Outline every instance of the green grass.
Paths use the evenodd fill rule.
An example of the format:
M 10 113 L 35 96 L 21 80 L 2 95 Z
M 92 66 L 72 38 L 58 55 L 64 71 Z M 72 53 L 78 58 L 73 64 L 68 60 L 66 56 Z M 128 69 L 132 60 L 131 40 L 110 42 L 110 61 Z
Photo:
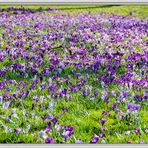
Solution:
M 111 13 L 120 15 L 127 16 L 129 15 L 129 12 L 132 12 L 134 17 L 137 17 L 144 18 L 148 16 L 148 5 L 114 5 L 116 6 L 112 5 L 40 5 L 42 6 L 36 5 L 22 5 L 26 8 L 28 8 L 36 10 L 41 7 L 44 9 L 48 8 L 47 7 L 60 9 L 61 10 L 65 12 L 73 13 L 88 12 L 88 11 L 92 13 L 103 12 L 111 14 Z M 9 5 L 0 5 L 0 8 L 7 8 Z M 20 5 L 10 5 L 19 9 Z
M 34 102 L 32 98 L 34 95 L 43 96 L 48 93 L 47 90 L 40 92 L 39 87 L 41 83 L 39 83 L 36 87 L 34 92 L 30 92 L 29 96 L 23 100 L 23 106 L 20 102 L 19 99 L 10 107 L 18 109 L 16 111 L 19 117 L 19 120 L 15 119 L 11 119 L 14 124 L 5 122 L 3 118 L 0 118 L 0 126 L 4 124 L 12 128 L 20 127 L 24 129 L 29 123 L 31 126 L 28 136 L 21 133 L 16 136 L 14 133 L 10 133 L 6 134 L 2 128 L 0 128 L 0 143 L 20 143 L 41 143 L 35 139 L 38 139 L 38 132 L 43 129 L 44 129 L 47 121 L 37 120 L 31 117 L 30 113 L 34 113 L 39 116 L 43 116 L 51 113 L 56 117 L 60 113 L 62 114 L 62 118 L 58 117 L 58 124 L 61 125 L 63 124 L 67 126 L 70 125 L 74 125 L 75 133 L 69 141 L 73 143 L 75 137 L 79 138 L 85 143 L 89 142 L 91 138 L 94 133 L 99 135 L 99 131 L 101 127 L 100 119 L 103 118 L 102 111 L 110 110 L 110 106 L 117 101 L 112 97 L 110 102 L 106 105 L 105 101 L 102 100 L 99 104 L 96 100 L 92 102 L 89 97 L 84 99 L 82 96 L 73 97 L 70 102 L 67 97 L 61 100 L 57 99 L 53 111 L 48 110 L 48 111 L 39 108 L 39 103 L 36 104 L 34 110 L 31 110 L 31 106 Z M 104 133 L 108 136 L 106 136 L 105 141 L 108 143 L 125 143 L 125 141 L 132 139 L 134 143 L 139 143 L 139 139 L 143 139 L 148 144 L 148 140 L 145 133 L 141 132 L 140 137 L 136 136 L 134 132 L 132 132 L 127 138 L 122 131 L 131 130 L 139 126 L 142 130 L 145 129 L 148 121 L 147 118 L 147 107 L 143 106 L 139 113 L 141 119 L 140 123 L 136 124 L 132 123 L 128 126 L 125 121 L 121 123 L 118 118 L 118 114 L 116 114 L 113 110 L 109 112 L 109 115 L 104 117 L 108 120 L 105 124 L 105 129 Z M 111 6 L 93 5 L 89 6 L 85 5 L 75 5 L 71 6 L 67 5 L 63 5 L 59 6 L 50 5 L 48 6 L 41 6 L 44 9 L 48 7 L 57 8 L 61 10 L 60 12 L 51 12 L 51 15 L 58 13 L 63 13 L 77 14 L 81 12 L 86 13 L 90 12 L 92 15 L 96 15 L 97 13 L 104 12 L 110 14 L 112 13 L 125 16 L 129 16 L 129 12 L 133 12 L 133 17 L 138 17 L 143 18 L 147 17 L 148 11 L 148 6 L 141 5 L 137 6 Z M 27 81 L 28 85 L 26 87 L 26 91 L 30 85 L 32 81 L 30 78 L 19 77 L 14 73 L 9 70 L 5 77 L 10 79 L 14 79 L 17 81 Z M 12 109 L 8 110 L 4 110 L 0 107 L 0 116 L 10 116 Z M 61 74 L 63 77 L 70 74 L 72 67 L 67 67 Z M 101 97 L 102 90 L 99 83 L 96 83 L 95 86 L 98 90 L 99 95 L 98 98 Z M 112 135 L 107 135 L 107 131 L 119 131 L 119 135 L 111 134 Z M 0 68 L 10 63 L 9 59 L 5 59 L 5 60 L 1 65 L 0 63 Z M 93 74 L 89 81 L 87 81 L 88 85 L 94 85 Z M 110 86 L 109 90 L 115 90 L 115 92 L 120 85 L 116 85 Z M 23 7 L 33 9 L 38 9 L 40 6 L 30 6 L 26 5 Z M 126 112 L 126 108 L 125 104 L 121 105 L 118 108 Z M 48 100 L 43 101 L 43 106 L 48 106 Z M 77 84 L 75 78 L 71 78 L 72 84 Z M 68 109 L 68 113 L 64 113 L 62 109 L 66 107 Z M 125 66 L 124 69 L 119 69 L 119 74 L 124 73 Z M 9 5 L 1 5 L 0 8 L 7 8 Z M 22 114 L 24 110 L 27 114 L 26 119 Z M 45 76 L 44 80 L 46 83 L 49 79 Z M 64 84 L 63 85 L 64 88 L 69 87 L 68 85 Z M 45 60 L 48 59 L 48 54 L 47 57 L 45 55 Z M 22 62 L 20 58 L 17 62 Z M 16 89 L 16 86 L 12 86 L 12 88 Z M 77 96 L 74 92 L 72 96 Z M 132 117 L 129 121 L 133 122 Z M 0 95 L 4 93 L 5 92 L 0 92 Z M 38 38 L 34 38 L 34 40 L 38 40 Z M 76 104 L 77 100 L 80 103 Z M 21 7 L 16 5 L 15 5 L 15 7 Z M 1 77 L 0 80 L 4 80 Z M 33 133 L 36 136 L 32 136 Z M 100 143 L 102 139 L 100 139 L 99 142 Z M 103 73 L 102 71 L 99 73 Z

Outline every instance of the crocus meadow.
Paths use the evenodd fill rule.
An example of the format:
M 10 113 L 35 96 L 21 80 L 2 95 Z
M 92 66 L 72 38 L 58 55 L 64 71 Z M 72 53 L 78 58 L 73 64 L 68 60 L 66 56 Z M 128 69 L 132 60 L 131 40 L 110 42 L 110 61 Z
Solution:
M 114 14 L 99 13 L 93 14 L 89 13 L 70 14 L 72 13 L 63 13 L 62 10 L 48 8 L 46 11 L 41 10 L 36 12 L 23 8 L 17 9 L 12 7 L 7 9 L 10 11 L 0 11 L 0 143 L 37 143 L 56 144 L 60 143 L 91 144 L 101 144 L 125 143 L 129 144 L 142 143 L 148 143 L 147 133 L 148 129 L 147 106 L 148 90 L 148 77 L 147 73 L 148 65 L 148 20 L 130 16 L 122 16 Z M 8 12 L 13 11 L 13 13 Z

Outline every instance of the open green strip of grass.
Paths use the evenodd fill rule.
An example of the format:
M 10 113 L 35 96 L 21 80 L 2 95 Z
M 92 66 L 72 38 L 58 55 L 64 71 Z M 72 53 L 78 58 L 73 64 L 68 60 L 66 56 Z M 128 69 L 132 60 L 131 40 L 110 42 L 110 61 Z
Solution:
M 89 11 L 94 13 L 101 12 L 105 12 L 111 14 L 111 13 L 120 15 L 127 16 L 130 14 L 132 14 L 133 17 L 138 17 L 143 18 L 148 17 L 148 5 L 23 5 L 26 8 L 28 8 L 36 10 L 40 8 L 41 7 L 44 11 L 47 7 L 59 9 L 65 12 L 74 13 L 87 12 Z M 0 8 L 8 8 L 8 6 L 12 6 L 18 8 L 22 5 L 1 5 L 0 4 Z

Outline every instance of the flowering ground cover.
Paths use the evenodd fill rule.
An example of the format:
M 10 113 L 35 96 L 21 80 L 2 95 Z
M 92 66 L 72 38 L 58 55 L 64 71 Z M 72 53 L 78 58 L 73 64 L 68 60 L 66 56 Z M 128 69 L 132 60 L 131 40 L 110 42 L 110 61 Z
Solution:
M 97 143 L 95 144 L 104 143 L 110 144 L 125 143 L 129 144 L 144 143 L 148 143 L 148 117 L 147 108 L 148 103 L 147 99 L 148 93 L 147 89 L 148 85 L 148 77 L 147 73 L 148 65 L 148 18 L 146 13 L 142 13 L 147 11 L 146 6 L 128 6 L 118 6 L 100 8 L 74 9 L 65 6 L 57 7 L 52 6 L 49 8 L 45 7 L 37 9 L 28 8 L 19 6 L 17 7 L 4 7 L 0 9 L 0 143 Z M 125 14 L 115 13 L 126 8 Z

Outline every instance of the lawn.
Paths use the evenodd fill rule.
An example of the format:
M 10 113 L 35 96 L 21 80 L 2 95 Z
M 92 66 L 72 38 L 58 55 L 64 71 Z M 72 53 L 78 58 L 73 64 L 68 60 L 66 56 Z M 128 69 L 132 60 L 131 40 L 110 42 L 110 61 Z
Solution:
M 148 93 L 147 88 L 148 84 L 147 69 L 148 40 L 147 36 L 148 30 L 148 5 L 127 6 L 97 5 L 77 5 L 73 6 L 67 5 L 33 6 L 25 5 L 21 8 L 18 4 L 13 7 L 8 7 L 8 5 L 2 5 L 0 11 L 0 128 L 0 143 L 64 143 L 82 143 L 86 144 L 90 143 L 123 144 L 139 144 L 148 143 L 147 132 L 148 134 L 148 115 L 147 111 L 148 107 L 148 103 L 147 99 Z

